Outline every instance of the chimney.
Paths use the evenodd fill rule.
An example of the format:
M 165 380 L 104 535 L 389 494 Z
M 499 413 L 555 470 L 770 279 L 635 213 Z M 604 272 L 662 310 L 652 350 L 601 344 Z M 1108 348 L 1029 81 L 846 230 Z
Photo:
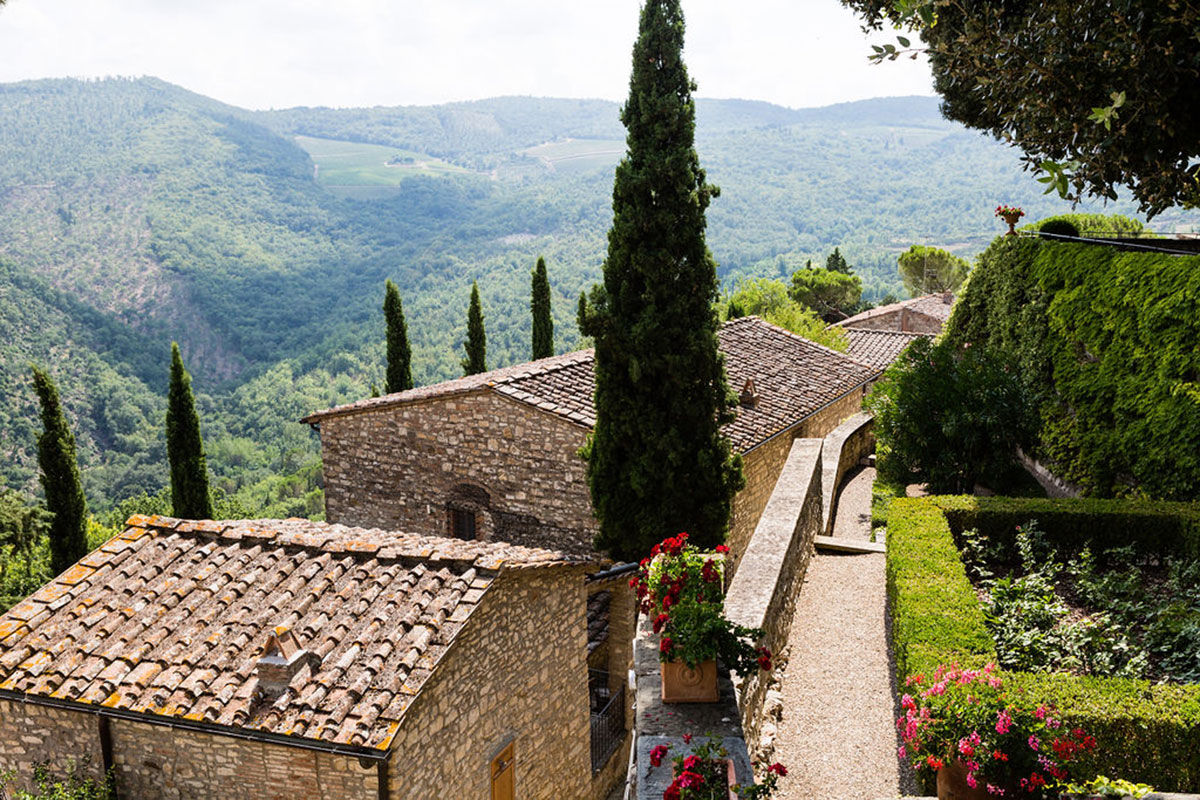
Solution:
M 289 628 L 280 626 L 268 635 L 262 654 L 257 662 L 256 669 L 259 691 L 268 696 L 278 696 L 286 690 L 291 681 L 303 666 L 309 662 L 311 654 L 300 646 L 299 642 Z
M 752 408 L 756 407 L 758 400 L 754 383 L 752 379 L 747 379 L 744 384 L 739 394 L 740 405 L 748 408 Z

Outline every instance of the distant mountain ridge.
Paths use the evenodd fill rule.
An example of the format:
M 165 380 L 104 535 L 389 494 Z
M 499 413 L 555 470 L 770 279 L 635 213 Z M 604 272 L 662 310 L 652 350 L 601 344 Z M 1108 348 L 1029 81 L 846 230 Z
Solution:
M 624 150 L 617 102 L 514 97 L 423 107 L 247 111 L 153 78 L 86 81 L 53 79 L 0 86 L 0 285 L 11 300 L 0 307 L 0 361 L 0 475 L 5 484 L 36 489 L 31 435 L 37 424 L 25 375 L 30 360 L 45 364 L 58 379 L 79 432 L 89 493 L 99 504 L 158 486 L 166 479 L 158 444 L 170 341 L 178 339 L 194 376 L 217 485 L 288 513 L 313 492 L 317 452 L 313 435 L 295 421 L 313 409 L 363 397 L 382 380 L 382 285 L 392 277 L 405 297 L 418 384 L 457 374 L 470 282 L 480 281 L 492 367 L 522 361 L 529 353 L 529 272 L 539 254 L 549 262 L 558 350 L 578 345 L 573 313 L 579 292 L 599 278 L 611 212 L 612 168 Z M 872 99 L 814 109 L 790 109 L 748 100 L 697 100 L 697 145 L 702 164 L 723 193 L 708 210 L 708 238 L 727 286 L 746 276 L 783 277 L 839 246 L 863 278 L 869 299 L 900 289 L 894 255 L 912 242 L 955 246 L 970 255 L 1002 230 L 990 211 L 1000 202 L 1022 204 L 1032 219 L 1067 209 L 1021 171 L 1012 150 L 940 118 L 935 97 Z M 1167 223 L 1198 218 L 1179 213 Z M 305 475 L 292 484 L 279 475 Z

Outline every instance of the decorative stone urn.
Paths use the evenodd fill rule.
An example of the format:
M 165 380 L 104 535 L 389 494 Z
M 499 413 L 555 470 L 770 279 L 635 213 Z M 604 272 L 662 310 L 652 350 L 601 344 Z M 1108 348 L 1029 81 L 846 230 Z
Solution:
M 1009 236 L 1016 236 L 1015 225 L 1020 221 L 1022 214 L 1018 212 L 1001 215 L 1003 219 L 1009 226 L 1009 231 L 1004 235 Z
M 716 661 L 710 660 L 699 663 L 694 668 L 687 666 L 684 662 L 670 661 L 660 662 L 661 687 L 661 698 L 663 703 L 717 703 L 719 698 Z

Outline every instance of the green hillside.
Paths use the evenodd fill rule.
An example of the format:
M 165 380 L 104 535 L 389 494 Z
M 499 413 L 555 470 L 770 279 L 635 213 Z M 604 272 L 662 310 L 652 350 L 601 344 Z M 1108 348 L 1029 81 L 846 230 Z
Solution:
M 0 287 L 6 301 L 0 307 L 0 482 L 34 490 L 34 401 L 24 376 L 31 358 L 48 364 L 57 379 L 80 437 L 88 492 L 95 507 L 162 485 L 161 422 L 170 340 L 179 340 L 193 377 L 216 484 L 254 510 L 309 514 L 319 479 L 317 438 L 295 420 L 313 409 L 363 396 L 383 381 L 382 286 L 391 277 L 402 292 L 414 351 L 414 379 L 422 384 L 458 375 L 470 281 L 480 281 L 492 367 L 525 360 L 530 350 L 529 273 L 539 253 L 549 262 L 558 350 L 576 347 L 575 300 L 599 276 L 611 214 L 612 168 L 623 149 L 624 134 L 614 102 L 513 97 L 432 107 L 243 111 L 154 79 L 90 81 L 52 80 L 0 85 Z M 1015 151 L 941 120 L 933 98 L 892 98 L 802 111 L 743 100 L 699 100 L 697 145 L 703 164 L 723 192 L 709 209 L 709 240 L 726 287 L 747 276 L 782 276 L 839 246 L 863 278 L 867 300 L 901 290 L 894 257 L 915 241 L 975 254 L 1003 229 L 990 213 L 998 202 L 1022 204 L 1032 219 L 1068 210 L 1020 171 Z M 1198 221 L 1182 213 L 1156 220 L 1156 225 Z

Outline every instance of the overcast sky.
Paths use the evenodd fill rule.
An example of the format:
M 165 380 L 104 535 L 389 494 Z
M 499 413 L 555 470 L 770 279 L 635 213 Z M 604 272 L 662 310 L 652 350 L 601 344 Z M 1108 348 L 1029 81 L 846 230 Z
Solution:
M 0 10 L 0 82 L 63 76 L 152 75 L 226 102 L 253 109 L 302 105 L 352 106 L 422 104 L 510 95 L 623 99 L 627 92 L 631 48 L 636 32 L 640 0 L 149 0 L 9 0 Z M 869 45 L 854 16 L 833 0 L 683 0 L 688 25 L 686 57 L 701 96 L 764 100 L 792 107 L 808 107 L 870 97 L 933 93 L 925 63 L 902 60 L 877 66 L 866 62 Z

